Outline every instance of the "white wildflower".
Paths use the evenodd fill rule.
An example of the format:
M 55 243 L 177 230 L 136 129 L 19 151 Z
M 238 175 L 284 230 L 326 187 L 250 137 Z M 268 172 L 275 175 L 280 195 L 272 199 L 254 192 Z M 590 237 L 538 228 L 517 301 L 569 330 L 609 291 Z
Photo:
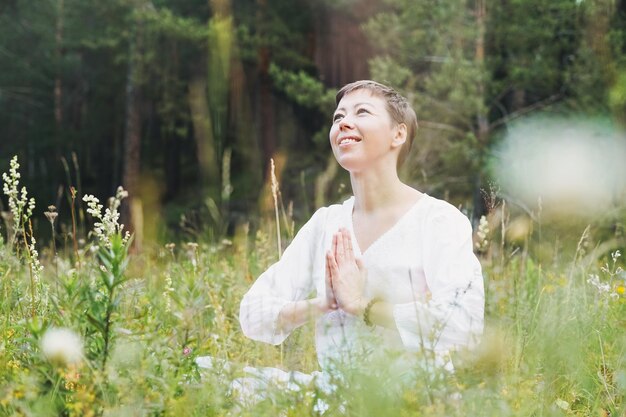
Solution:
M 165 288 L 163 294 L 166 304 L 166 310 L 167 312 L 171 312 L 171 298 L 170 294 L 174 292 L 175 290 L 173 287 L 173 283 L 170 274 L 166 274 L 165 277 Z
M 611 285 L 607 283 L 600 282 L 599 276 L 593 273 L 587 281 L 587 282 L 596 288 L 596 289 L 600 295 L 606 295 L 612 299 L 616 299 L 620 297 L 618 293 L 617 290 L 612 290 Z
M 596 274 L 591 274 L 587 282 L 597 289 L 598 292 L 602 294 L 603 293 L 608 293 L 611 289 L 609 284 L 605 283 L 601 283 L 598 275 Z
M 28 193 L 25 187 L 22 187 L 18 192 L 19 186 L 19 180 L 21 176 L 18 170 L 20 166 L 16 155 L 10 160 L 10 166 L 9 173 L 2 173 L 3 183 L 3 192 L 8 198 L 9 210 L 12 214 L 16 229 L 22 226 L 30 217 L 35 207 L 35 202 L 34 198 L 28 198 Z
M 615 264 L 620 256 L 621 256 L 621 254 L 619 250 L 617 250 L 611 254 L 614 265 Z
M 194 269 L 196 268 L 198 263 L 197 259 L 198 247 L 199 247 L 198 243 L 192 242 L 188 242 L 185 244 L 186 250 L 187 256 L 188 256 L 191 262 Z
M 37 285 L 40 281 L 41 272 L 43 271 L 43 267 L 39 260 L 39 255 L 35 245 L 37 240 L 31 235 L 31 242 L 29 246 L 30 255 L 31 259 L 30 260 L 32 266 L 33 276 L 33 280 Z
M 563 410 L 569 410 L 570 404 L 566 401 L 563 400 L 559 398 L 560 399 L 555 400 L 555 405 Z
M 128 192 L 120 186 L 116 192 L 116 196 L 109 199 L 108 208 L 102 213 L 103 206 L 95 196 L 91 195 L 85 195 L 82 200 L 88 204 L 87 212 L 97 220 L 94 224 L 94 233 L 97 237 L 105 246 L 110 247 L 110 238 L 115 234 L 123 232 L 124 224 L 119 224 L 120 212 L 118 211 L 122 200 L 128 196 Z M 130 234 L 127 230 L 123 237 L 124 243 L 130 239 Z
M 41 342 L 41 350 L 43 354 L 50 362 L 62 365 L 68 365 L 77 364 L 81 362 L 83 358 L 83 343 L 79 335 L 67 328 L 49 328 L 43 336 Z
M 487 219 L 485 215 L 481 216 L 479 225 L 477 233 L 477 237 L 478 239 L 476 243 L 476 248 L 478 252 L 485 252 L 488 248 L 489 243 L 488 238 L 490 231 L 489 224 Z

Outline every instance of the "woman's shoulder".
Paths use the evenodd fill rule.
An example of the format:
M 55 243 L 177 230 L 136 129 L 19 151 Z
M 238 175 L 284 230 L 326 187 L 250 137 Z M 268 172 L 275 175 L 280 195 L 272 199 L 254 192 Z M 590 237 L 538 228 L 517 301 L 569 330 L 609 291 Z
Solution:
M 322 225 L 326 224 L 330 220 L 335 220 L 342 217 L 346 216 L 346 213 L 351 213 L 354 202 L 354 198 L 355 197 L 351 196 L 340 203 L 332 204 L 318 208 L 315 212 L 311 217 L 308 223 L 310 223 L 313 225 Z
M 424 218 L 427 224 L 438 226 L 445 224 L 452 225 L 450 226 L 464 228 L 471 227 L 471 224 L 467 216 L 458 208 L 447 201 L 425 194 L 422 198 L 426 199 L 425 203 L 426 211 Z

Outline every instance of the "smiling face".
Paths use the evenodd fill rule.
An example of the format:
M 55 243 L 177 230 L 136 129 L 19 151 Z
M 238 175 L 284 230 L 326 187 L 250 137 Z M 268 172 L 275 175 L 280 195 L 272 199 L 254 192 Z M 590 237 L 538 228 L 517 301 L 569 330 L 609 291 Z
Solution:
M 392 119 L 388 111 L 384 99 L 366 89 L 358 89 L 343 96 L 333 116 L 333 122 L 329 137 L 334 156 L 342 167 L 351 172 L 358 172 L 378 164 L 388 164 L 395 170 L 399 150 L 406 139 L 406 126 L 402 124 L 396 124 Z

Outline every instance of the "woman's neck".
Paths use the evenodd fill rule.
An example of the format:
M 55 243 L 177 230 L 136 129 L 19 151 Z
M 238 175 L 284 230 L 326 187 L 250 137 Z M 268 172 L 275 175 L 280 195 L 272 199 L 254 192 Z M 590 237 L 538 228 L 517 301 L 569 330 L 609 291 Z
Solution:
M 407 197 L 411 193 L 416 191 L 399 180 L 395 166 L 394 169 L 369 169 L 351 173 L 351 183 L 354 196 L 355 197 L 354 210 L 365 213 L 372 213 L 402 203 Z

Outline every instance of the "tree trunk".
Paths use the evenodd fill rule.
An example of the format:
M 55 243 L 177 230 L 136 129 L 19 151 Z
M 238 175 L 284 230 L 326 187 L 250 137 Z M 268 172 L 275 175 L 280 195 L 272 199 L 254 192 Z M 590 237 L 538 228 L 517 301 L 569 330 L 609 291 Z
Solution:
M 63 26 L 64 0 L 57 0 L 57 15 L 55 37 L 55 51 L 56 65 L 57 63 L 54 91 L 54 114 L 57 132 L 60 132 L 63 119 L 62 102 L 63 92 L 61 76 L 61 61 L 63 53 L 63 49 L 62 45 L 63 41 Z
M 55 78 L 53 95 L 54 101 L 54 117 L 55 121 L 54 138 L 54 157 L 56 161 L 60 161 L 63 154 L 62 148 L 63 148 L 62 128 L 63 122 L 63 96 L 62 73 L 63 41 L 63 32 L 64 24 L 63 20 L 64 8 L 64 0 L 57 0 L 57 10 L 55 36 Z
M 473 197 L 473 205 L 474 207 L 472 219 L 473 224 L 477 224 L 480 217 L 486 213 L 486 205 L 482 195 L 483 179 L 483 156 L 486 151 L 490 132 L 487 110 L 487 106 L 478 109 L 477 120 L 477 127 L 476 136 L 478 141 L 479 153 L 479 158 L 478 165 L 475 175 Z M 484 74 L 485 62 L 486 6 L 486 0 L 476 0 L 475 13 L 478 32 L 475 47 L 475 64 Z M 484 78 L 481 78 L 478 90 L 484 101 L 486 91 L 484 83 Z
M 122 221 L 126 229 L 132 233 L 136 232 L 135 216 L 137 211 L 132 209 L 134 199 L 138 199 L 141 149 L 141 99 L 140 82 L 142 55 L 142 23 L 137 21 L 134 35 L 131 39 L 129 45 L 129 54 L 126 84 L 126 103 L 125 128 L 123 152 L 122 185 L 128 191 L 129 196 L 123 203 L 121 211 Z M 140 250 L 142 242 L 138 239 L 141 235 L 141 231 L 137 231 L 134 243 L 135 250 Z
M 191 80 L 189 86 L 188 100 L 191 113 L 195 139 L 197 147 L 198 158 L 204 187 L 212 188 L 219 184 L 219 169 L 217 163 L 217 158 L 215 149 L 211 116 L 207 96 L 207 85 L 205 71 L 199 71 Z
M 263 171 L 266 179 L 269 172 L 269 162 L 276 151 L 276 142 L 274 126 L 274 112 L 271 81 L 269 73 L 270 53 L 268 46 L 263 41 L 258 51 L 258 71 L 259 93 L 258 108 L 260 131 L 260 135 L 263 159 Z M 257 0 L 258 7 L 257 20 L 261 39 L 264 35 L 264 27 L 267 21 L 267 0 Z

